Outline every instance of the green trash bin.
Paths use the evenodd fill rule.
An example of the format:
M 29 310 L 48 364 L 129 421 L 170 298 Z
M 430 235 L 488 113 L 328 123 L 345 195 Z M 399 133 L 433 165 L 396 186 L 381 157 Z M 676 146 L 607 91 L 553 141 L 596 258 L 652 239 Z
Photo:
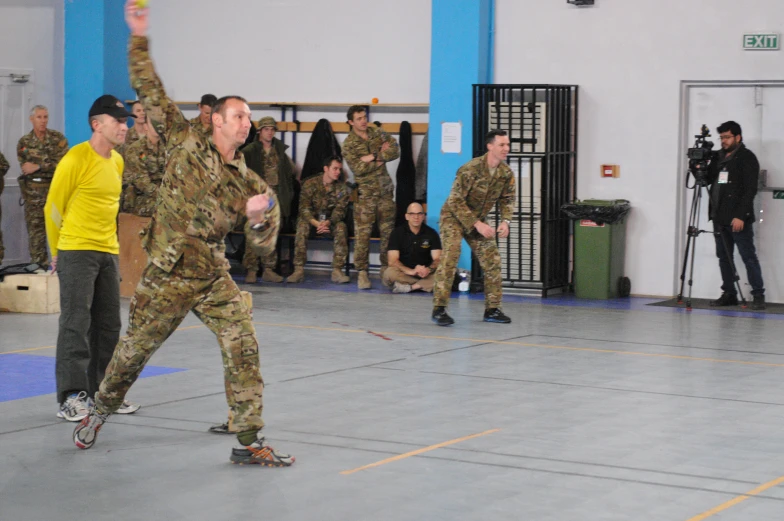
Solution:
M 629 202 L 624 200 L 584 200 L 569 206 L 576 207 L 575 214 L 592 218 L 576 218 L 574 224 L 574 277 L 575 295 L 580 298 L 605 299 L 630 296 L 630 281 L 624 275 L 626 227 L 626 214 L 629 209 Z M 615 211 L 623 208 L 625 204 L 625 211 Z

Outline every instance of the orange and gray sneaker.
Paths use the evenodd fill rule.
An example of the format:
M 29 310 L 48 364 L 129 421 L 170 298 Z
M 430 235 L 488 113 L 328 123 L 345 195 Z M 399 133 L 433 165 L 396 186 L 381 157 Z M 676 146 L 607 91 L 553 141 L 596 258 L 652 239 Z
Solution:
M 231 463 L 243 465 L 248 464 L 256 464 L 273 467 L 285 467 L 290 466 L 296 461 L 294 457 L 277 451 L 267 443 L 264 436 L 259 435 L 258 439 L 250 445 L 232 449 L 232 453 L 230 459 Z

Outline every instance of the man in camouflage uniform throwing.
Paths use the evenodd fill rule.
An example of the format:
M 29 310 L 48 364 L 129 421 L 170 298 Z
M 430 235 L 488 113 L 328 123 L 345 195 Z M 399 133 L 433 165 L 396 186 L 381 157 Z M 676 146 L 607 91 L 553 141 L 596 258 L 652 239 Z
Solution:
M 484 322 L 510 323 L 511 319 L 501 311 L 502 290 L 501 269 L 501 260 L 495 237 L 506 238 L 509 234 L 509 224 L 513 214 L 515 187 L 514 174 L 505 161 L 510 149 L 510 141 L 505 131 L 493 130 L 486 135 L 487 153 L 468 162 L 459 169 L 450 194 L 442 207 L 439 226 L 442 243 L 441 262 L 437 269 L 435 277 L 433 321 L 440 326 L 450 326 L 455 322 L 446 312 L 461 248 L 461 242 L 464 238 L 476 255 L 485 274 L 485 305 Z M 487 215 L 498 204 L 502 221 L 496 230 L 485 222 Z
M 153 354 L 191 311 L 216 335 L 222 352 L 226 395 L 241 446 L 232 450 L 230 461 L 234 463 L 290 466 L 295 458 L 274 450 L 259 433 L 264 424 L 261 418 L 263 381 L 260 373 L 258 345 L 249 309 L 242 299 L 238 288 L 229 275 L 229 264 L 225 256 L 224 238 L 243 216 L 247 217 L 245 231 L 249 243 L 263 254 L 275 246 L 279 223 L 278 207 L 265 182 L 248 170 L 238 149 L 246 140 L 252 123 L 250 110 L 244 99 L 233 95 L 219 99 L 213 107 L 211 139 L 204 139 L 191 126 L 174 103 L 167 95 L 150 59 L 146 35 L 149 23 L 148 9 L 139 9 L 135 0 L 128 0 L 124 9 L 131 34 L 129 57 L 130 81 L 170 156 L 150 226 L 143 241 L 149 260 L 131 303 L 127 332 L 116 348 L 90 413 L 75 429 L 73 439 L 78 448 L 88 449 L 93 446 L 98 432 L 110 414 L 119 407 L 126 393 Z
M 58 163 L 68 151 L 68 142 L 62 133 L 47 128 L 49 116 L 47 107 L 37 104 L 31 111 L 30 119 L 34 129 L 19 140 L 17 148 L 17 154 L 23 175 L 18 179 L 24 203 L 24 211 L 29 239 L 29 250 L 32 262 L 44 268 L 49 268 L 44 213 L 44 208 L 54 173 Z
M 394 199 L 394 186 L 385 164 L 396 159 L 400 156 L 399 146 L 395 139 L 379 128 L 369 126 L 365 107 L 354 105 L 347 110 L 347 118 L 352 129 L 342 145 L 343 154 L 354 175 L 355 181 L 358 186 L 358 200 L 354 206 L 355 236 L 354 264 L 358 272 L 358 289 L 370 289 L 371 285 L 368 275 L 370 237 L 373 224 L 377 221 L 380 234 L 380 259 L 382 275 L 388 264 L 387 253 L 389 238 L 394 228 L 396 211 Z
M 334 246 L 331 281 L 338 283 L 348 283 L 350 278 L 341 271 L 348 257 L 347 228 L 344 219 L 351 192 L 347 185 L 341 180 L 342 172 L 342 159 L 334 156 L 324 160 L 323 176 L 310 178 L 303 183 L 300 199 L 300 205 L 295 242 L 294 271 L 288 278 L 286 282 L 297 283 L 304 281 L 304 270 L 307 254 L 307 241 L 312 229 L 320 236 L 333 236 Z

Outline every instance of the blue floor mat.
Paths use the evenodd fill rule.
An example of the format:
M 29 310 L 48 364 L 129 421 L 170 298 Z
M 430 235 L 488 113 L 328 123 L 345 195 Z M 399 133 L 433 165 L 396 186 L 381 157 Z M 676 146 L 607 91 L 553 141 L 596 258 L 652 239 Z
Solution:
M 56 392 L 55 371 L 55 357 L 20 354 L 0 354 L 0 402 L 8 401 L 49 394 Z M 156 376 L 184 371 L 187 369 L 153 366 L 146 366 L 141 375 L 142 378 Z

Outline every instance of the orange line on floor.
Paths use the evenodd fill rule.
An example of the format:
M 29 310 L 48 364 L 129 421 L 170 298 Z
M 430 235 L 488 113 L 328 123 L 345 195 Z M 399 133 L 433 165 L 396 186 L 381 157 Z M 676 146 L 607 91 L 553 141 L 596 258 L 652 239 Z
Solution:
M 690 518 L 686 521 L 702 521 L 712 516 L 728 509 L 777 485 L 784 483 L 784 476 L 768 482 L 742 495 L 736 497 L 696 516 Z
M 342 471 L 341 475 L 349 475 L 364 470 L 377 467 L 389 463 L 397 461 L 444 447 L 497 432 L 502 429 L 492 429 L 483 432 L 474 434 L 451 440 L 412 451 L 392 457 L 383 460 L 350 470 Z

